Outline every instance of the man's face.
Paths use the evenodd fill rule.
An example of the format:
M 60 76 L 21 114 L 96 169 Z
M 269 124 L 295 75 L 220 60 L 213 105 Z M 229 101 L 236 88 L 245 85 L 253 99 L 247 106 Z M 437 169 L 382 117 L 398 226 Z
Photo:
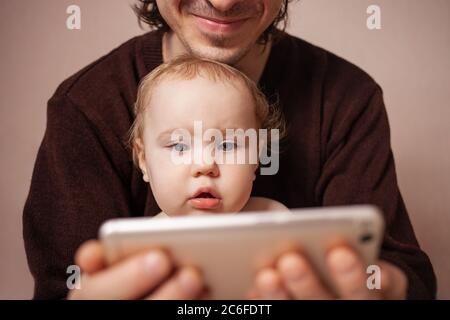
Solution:
M 206 78 L 198 77 L 191 80 L 167 80 L 155 86 L 144 120 L 143 144 L 145 156 L 140 159 L 140 166 L 144 173 L 144 179 L 149 182 L 158 205 L 167 215 L 189 215 L 224 212 L 238 212 L 245 206 L 250 196 L 258 164 L 244 163 L 216 163 L 217 156 L 226 154 L 233 157 L 241 155 L 245 157 L 251 151 L 247 144 L 234 144 L 235 140 L 231 139 L 215 140 L 213 144 L 210 139 L 205 139 L 204 132 L 209 129 L 225 130 L 230 128 L 247 130 L 258 128 L 253 99 L 248 89 L 243 84 L 216 82 Z M 196 121 L 201 121 L 203 131 L 198 137 L 194 135 Z M 193 154 L 200 152 L 201 162 L 195 163 Z M 173 158 L 175 153 L 178 160 L 192 159 L 184 163 L 176 163 Z M 208 195 L 200 195 L 199 192 L 211 193 Z M 208 162 L 202 159 L 213 160 Z M 212 158 L 207 157 L 214 154 Z
M 249 52 L 261 35 L 273 21 L 279 12 L 283 0 L 156 0 L 159 10 L 164 19 L 180 40 L 187 51 L 191 54 L 233 65 L 239 61 Z

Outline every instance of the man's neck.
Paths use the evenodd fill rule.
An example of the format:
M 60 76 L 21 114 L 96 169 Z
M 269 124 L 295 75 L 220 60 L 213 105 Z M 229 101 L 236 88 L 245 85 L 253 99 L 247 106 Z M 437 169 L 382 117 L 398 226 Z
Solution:
M 234 67 L 235 67 L 245 74 L 256 83 L 260 80 L 269 57 L 272 45 L 271 40 L 265 45 L 255 44 L 252 48 Z M 171 32 L 164 33 L 162 49 L 164 62 L 170 61 L 178 56 L 188 53 L 184 46 L 175 33 Z

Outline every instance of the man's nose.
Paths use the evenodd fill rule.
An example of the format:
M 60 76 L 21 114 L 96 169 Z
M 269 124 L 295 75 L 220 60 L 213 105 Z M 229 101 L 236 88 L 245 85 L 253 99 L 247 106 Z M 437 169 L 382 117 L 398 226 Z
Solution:
M 197 177 L 202 176 L 200 175 L 205 175 L 213 177 L 217 177 L 219 174 L 219 169 L 217 163 L 214 161 L 203 161 L 200 163 L 193 163 L 191 166 L 191 172 L 192 176 Z
M 242 2 L 242 0 L 209 0 L 209 1 L 214 8 L 219 11 L 224 12 L 228 11 L 229 10 L 237 3 Z

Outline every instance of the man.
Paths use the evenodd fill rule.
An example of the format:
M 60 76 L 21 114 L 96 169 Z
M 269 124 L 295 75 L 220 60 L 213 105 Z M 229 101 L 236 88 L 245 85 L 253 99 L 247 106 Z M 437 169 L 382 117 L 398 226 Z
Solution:
M 249 297 L 290 299 L 369 298 L 399 299 L 406 298 L 434 298 L 436 289 L 434 273 L 428 258 L 418 245 L 397 185 L 394 161 L 390 145 L 389 127 L 381 89 L 369 76 L 355 66 L 328 52 L 275 29 L 276 25 L 286 17 L 289 0 L 142 0 L 137 7 L 141 19 L 160 30 L 133 39 L 63 82 L 49 101 L 47 129 L 37 158 L 30 191 L 24 211 L 24 235 L 29 264 L 36 281 L 35 298 L 62 298 L 67 296 L 66 268 L 73 263 L 76 250 L 82 244 L 74 260 L 83 270 L 82 289 L 72 291 L 68 298 L 174 298 L 193 299 L 203 297 L 205 285 L 198 270 L 175 265 L 165 253 L 158 251 L 132 257 L 113 267 L 105 267 L 101 245 L 94 240 L 101 223 L 110 217 L 153 216 L 160 211 L 152 195 L 143 182 L 139 171 L 133 167 L 130 152 L 126 146 L 126 135 L 133 120 L 132 111 L 139 80 L 158 65 L 181 54 L 188 53 L 230 64 L 244 72 L 257 83 L 271 101 L 279 103 L 288 122 L 289 136 L 280 157 L 280 171 L 274 176 L 257 176 L 252 194 L 277 199 L 290 208 L 365 203 L 375 204 L 384 211 L 387 226 L 379 263 L 382 273 L 380 290 L 368 290 L 366 286 L 367 275 L 360 260 L 352 250 L 344 246 L 336 247 L 327 254 L 327 266 L 337 289 L 337 296 L 323 285 L 305 256 L 298 252 L 291 252 L 279 258 L 273 267 L 260 271 L 255 277 L 254 287 L 249 289 Z

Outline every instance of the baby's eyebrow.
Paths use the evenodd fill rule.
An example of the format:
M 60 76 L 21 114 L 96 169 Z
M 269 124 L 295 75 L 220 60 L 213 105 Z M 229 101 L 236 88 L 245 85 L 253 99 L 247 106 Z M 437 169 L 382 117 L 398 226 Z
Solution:
M 183 132 L 181 132 L 180 129 L 186 130 L 190 132 L 192 134 L 191 130 L 183 128 L 170 128 L 172 129 L 168 129 L 160 133 L 157 137 L 157 141 L 160 141 L 170 139 L 173 133 L 177 134 L 179 135 L 177 136 L 183 136 Z M 180 131 L 180 132 L 177 133 L 177 131 Z
M 171 139 L 172 134 L 174 133 L 178 135 L 178 137 L 184 137 L 184 133 L 189 132 L 190 136 L 190 137 L 194 137 L 193 128 L 169 128 L 171 129 L 167 129 L 160 133 L 157 137 L 157 141 L 162 142 Z M 229 127 L 227 128 L 213 128 L 220 131 L 224 139 L 229 138 L 234 138 L 236 135 L 236 130 L 240 130 L 243 128 L 239 128 Z M 231 136 L 227 137 L 227 130 L 232 130 L 231 132 Z M 202 135 L 204 134 L 207 129 L 203 129 Z M 210 129 L 212 128 L 207 128 Z M 245 128 L 244 131 L 246 130 Z

